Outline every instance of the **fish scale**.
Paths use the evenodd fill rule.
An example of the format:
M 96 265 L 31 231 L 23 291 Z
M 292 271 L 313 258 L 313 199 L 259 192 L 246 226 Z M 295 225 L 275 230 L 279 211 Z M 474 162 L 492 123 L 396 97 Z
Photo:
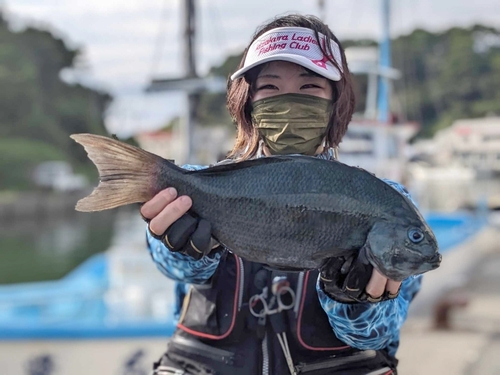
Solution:
M 283 269 L 298 269 L 302 270 L 318 268 L 329 258 L 349 255 L 365 248 L 371 263 L 383 274 L 395 280 L 401 280 L 411 275 L 422 273 L 438 267 L 441 259 L 434 234 L 411 201 L 390 186 L 367 171 L 335 161 L 329 161 L 307 156 L 275 156 L 215 166 L 195 171 L 187 171 L 160 157 L 124 143 L 104 137 L 80 134 L 71 137 L 83 145 L 99 170 L 101 182 L 91 195 L 78 202 L 77 209 L 91 211 L 113 208 L 128 203 L 145 202 L 166 187 L 175 187 L 179 194 L 191 196 L 193 203 L 191 212 L 211 222 L 214 238 L 230 250 L 246 259 Z M 121 177 L 127 177 L 126 184 Z

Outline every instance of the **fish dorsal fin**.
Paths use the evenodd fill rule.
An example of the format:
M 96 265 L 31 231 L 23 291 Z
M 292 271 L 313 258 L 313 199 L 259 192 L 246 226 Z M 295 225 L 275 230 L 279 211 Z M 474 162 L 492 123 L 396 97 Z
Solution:
M 187 174 L 206 175 L 217 174 L 221 174 L 232 171 L 266 164 L 275 163 L 280 163 L 295 160 L 295 161 L 307 159 L 308 160 L 316 160 L 308 156 L 297 155 L 295 156 L 284 155 L 280 156 L 274 156 L 264 157 L 260 158 L 241 161 L 236 161 L 213 166 L 204 169 L 192 171 L 187 172 Z

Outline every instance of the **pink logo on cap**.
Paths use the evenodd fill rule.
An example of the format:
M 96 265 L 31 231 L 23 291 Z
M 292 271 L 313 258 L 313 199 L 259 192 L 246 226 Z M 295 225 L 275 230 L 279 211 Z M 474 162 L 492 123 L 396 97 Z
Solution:
M 323 56 L 321 60 L 315 60 L 311 59 L 311 62 L 324 69 L 327 70 L 327 68 L 326 64 L 331 61 L 329 59 L 329 58 L 333 60 L 334 60 L 334 56 L 330 53 L 331 54 L 328 54 L 328 50 L 326 47 L 326 42 L 325 38 L 321 38 L 321 42 L 322 50 L 326 51 L 327 55 L 323 54 Z

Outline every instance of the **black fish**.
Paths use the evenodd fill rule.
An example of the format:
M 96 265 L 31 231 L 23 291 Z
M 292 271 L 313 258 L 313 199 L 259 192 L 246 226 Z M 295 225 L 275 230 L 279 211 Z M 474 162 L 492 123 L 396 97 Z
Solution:
M 179 194 L 191 196 L 193 203 L 191 211 L 212 223 L 213 236 L 223 245 L 243 258 L 281 268 L 300 270 L 319 268 L 326 259 L 351 254 L 364 247 L 372 265 L 388 278 L 399 280 L 437 268 L 441 260 L 436 239 L 431 229 L 411 202 L 397 191 L 367 171 L 335 161 L 329 161 L 307 156 L 275 156 L 216 166 L 198 171 L 187 171 L 156 155 L 110 138 L 88 134 L 78 134 L 70 136 L 85 147 L 89 157 L 97 166 L 100 176 L 100 183 L 92 194 L 77 203 L 76 209 L 80 211 L 99 211 L 133 203 L 146 202 L 161 190 L 170 186 L 176 188 Z

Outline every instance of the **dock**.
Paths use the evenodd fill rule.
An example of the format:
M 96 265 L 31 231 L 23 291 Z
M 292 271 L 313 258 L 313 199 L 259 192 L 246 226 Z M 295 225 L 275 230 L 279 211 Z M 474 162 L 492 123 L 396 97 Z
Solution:
M 421 292 L 417 296 L 410 309 L 408 319 L 401 332 L 401 343 L 397 356 L 400 361 L 397 371 L 402 375 L 418 375 L 439 374 L 462 375 L 500 375 L 500 227 L 490 225 L 471 239 L 444 256 L 442 267 L 425 275 Z

